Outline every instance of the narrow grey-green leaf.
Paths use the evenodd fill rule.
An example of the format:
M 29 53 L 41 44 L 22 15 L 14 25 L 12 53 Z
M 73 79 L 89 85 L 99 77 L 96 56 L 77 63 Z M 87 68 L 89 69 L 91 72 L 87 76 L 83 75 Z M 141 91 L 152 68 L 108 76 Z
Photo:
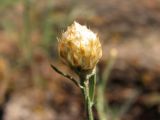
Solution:
M 95 92 L 96 80 L 96 74 L 92 75 L 89 79 L 89 90 L 90 100 L 92 103 L 93 105 L 94 103 L 94 96 Z

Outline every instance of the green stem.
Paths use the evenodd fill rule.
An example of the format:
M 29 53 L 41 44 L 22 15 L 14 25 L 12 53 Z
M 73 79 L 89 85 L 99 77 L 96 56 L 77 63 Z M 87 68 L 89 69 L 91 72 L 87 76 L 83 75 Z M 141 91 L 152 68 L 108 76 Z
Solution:
M 88 75 L 84 74 L 79 74 L 80 79 L 80 83 L 71 76 L 67 74 L 64 73 L 58 69 L 53 65 L 51 65 L 52 69 L 56 71 L 56 72 L 69 79 L 77 85 L 81 90 L 84 97 L 85 103 L 85 107 L 87 114 L 87 119 L 85 120 L 93 120 L 93 113 L 92 109 L 93 105 L 93 99 L 94 95 L 95 83 L 96 78 L 95 77 L 95 73 L 93 78 L 91 75 L 86 76 Z M 91 81 L 89 80 L 94 80 L 94 83 L 93 81 L 89 82 Z
M 116 59 L 116 57 L 117 56 L 113 55 L 113 50 L 110 57 L 110 58 L 108 62 L 108 64 L 104 71 L 102 75 L 102 80 L 99 80 L 99 83 L 97 85 L 97 109 L 100 120 L 108 120 L 109 116 L 108 117 L 109 113 L 109 108 L 107 98 L 105 98 L 105 93 L 106 87 L 109 77 L 109 76 L 111 72 Z
M 81 88 L 85 101 L 85 107 L 87 114 L 87 120 L 93 120 L 93 113 L 92 108 L 92 104 L 89 93 L 89 80 L 85 78 L 87 77 L 82 76 L 80 77 L 81 81 L 80 79 L 81 83 L 81 86 L 84 86 Z
M 104 92 L 102 87 L 101 87 L 97 89 L 97 107 L 99 118 L 101 120 L 107 120 L 108 115 L 107 117 L 108 112 L 106 115 L 107 109 L 106 111 L 107 105 L 107 104 L 104 97 Z
M 23 48 L 21 48 L 25 51 L 23 51 L 25 55 L 25 57 L 24 55 L 25 59 L 29 60 L 30 63 L 32 60 L 32 49 L 31 44 L 32 46 L 31 41 L 31 22 L 30 18 L 31 2 L 30 0 L 25 0 L 23 1 L 24 7 L 23 20 L 24 24 L 24 28 L 23 39 L 22 44 Z

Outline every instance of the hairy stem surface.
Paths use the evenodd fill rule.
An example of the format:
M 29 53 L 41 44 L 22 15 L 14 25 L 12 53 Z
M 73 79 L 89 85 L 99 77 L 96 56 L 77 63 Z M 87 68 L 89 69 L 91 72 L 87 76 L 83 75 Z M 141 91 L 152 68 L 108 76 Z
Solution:
M 80 79 L 81 83 L 81 86 L 84 86 L 81 88 L 82 92 L 82 93 L 84 97 L 85 103 L 85 107 L 87 115 L 87 120 L 93 120 L 93 116 L 92 105 L 91 99 L 89 93 L 89 80 L 85 78 L 87 77 L 82 76 L 80 77 L 81 81 Z

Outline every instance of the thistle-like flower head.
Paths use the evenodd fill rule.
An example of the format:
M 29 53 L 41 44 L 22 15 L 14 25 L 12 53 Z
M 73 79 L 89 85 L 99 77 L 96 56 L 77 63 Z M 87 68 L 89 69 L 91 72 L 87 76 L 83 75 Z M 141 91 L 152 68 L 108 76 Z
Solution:
M 66 32 L 62 33 L 62 37 L 58 40 L 58 49 L 60 57 L 64 63 L 65 63 L 71 67 L 71 68 L 83 70 L 93 70 L 98 62 L 102 55 L 102 50 L 100 42 L 98 36 L 90 30 L 85 26 L 83 26 L 76 22 L 75 22 L 70 26 L 68 27 Z

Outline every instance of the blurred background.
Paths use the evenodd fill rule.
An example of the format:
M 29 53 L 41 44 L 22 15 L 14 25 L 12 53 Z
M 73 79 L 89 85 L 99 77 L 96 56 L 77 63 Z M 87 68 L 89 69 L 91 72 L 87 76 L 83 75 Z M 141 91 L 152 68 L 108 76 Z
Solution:
M 0 120 L 84 120 L 84 105 L 81 91 L 70 81 L 53 71 L 50 66 L 51 63 L 55 65 L 60 69 L 68 73 L 73 74 L 71 70 L 59 61 L 57 50 L 57 37 L 60 37 L 61 33 L 66 30 L 66 27 L 75 21 L 87 26 L 99 35 L 103 48 L 103 56 L 98 65 L 100 77 L 102 72 L 103 72 L 109 57 L 109 52 L 111 48 L 116 48 L 118 52 L 117 58 L 106 86 L 106 98 L 113 111 L 118 111 L 121 107 L 123 108 L 118 117 L 119 120 L 160 120 L 160 35 L 160 0 L 78 0 L 0 0 Z M 98 120 L 97 112 L 94 110 L 96 120 Z

